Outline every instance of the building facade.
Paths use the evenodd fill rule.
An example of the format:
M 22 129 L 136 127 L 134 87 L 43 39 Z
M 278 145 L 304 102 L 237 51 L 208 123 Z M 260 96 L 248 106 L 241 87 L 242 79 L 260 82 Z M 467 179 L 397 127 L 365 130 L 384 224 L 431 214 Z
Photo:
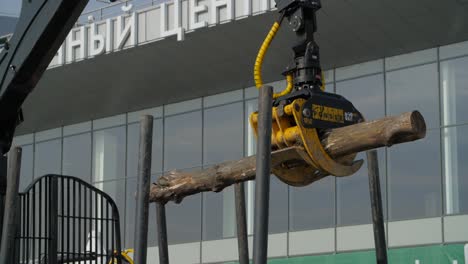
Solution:
M 428 130 L 423 140 L 378 150 L 387 240 L 390 251 L 390 263 L 468 263 L 468 189 L 468 136 L 468 119 L 465 114 L 468 109 L 468 41 L 459 41 L 454 43 L 415 50 L 393 56 L 383 56 L 341 67 L 326 67 L 326 89 L 346 97 L 370 120 L 418 109 L 425 118 Z M 121 226 L 125 247 L 131 248 L 133 244 L 138 143 L 139 117 L 143 114 L 154 115 L 152 175 L 154 181 L 161 175 L 172 170 L 190 171 L 255 154 L 255 138 L 248 121 L 249 114 L 256 110 L 258 91 L 249 84 L 221 93 L 208 89 L 187 100 L 171 98 L 136 111 L 115 110 L 118 114 L 77 122 L 63 121 L 61 125 L 42 130 L 31 124 L 20 130 L 13 143 L 23 148 L 20 188 L 24 188 L 35 178 L 51 173 L 78 176 L 114 197 L 121 214 Z M 269 245 L 268 254 L 272 263 L 374 263 L 372 224 L 366 165 L 357 174 L 345 178 L 327 177 L 309 186 L 298 188 L 285 185 L 272 175 L 270 199 Z M 220 193 L 203 193 L 186 198 L 181 204 L 168 203 L 167 218 L 171 263 L 229 263 L 237 259 L 234 195 L 232 187 Z M 79 26 L 52 64 L 40 89 L 47 95 L 45 86 L 52 85 L 61 68 L 73 72 L 74 64 L 87 63 L 92 66 L 99 56 L 107 57 L 111 51 L 126 59 L 124 49 L 144 49 L 138 37 L 148 38 L 149 23 L 145 23 L 145 33 L 141 33 L 140 12 L 109 22 L 102 21 L 102 28 L 108 23 L 122 23 L 122 27 L 106 37 L 114 40 L 113 48 L 90 55 L 89 37 L 83 38 L 94 26 Z M 148 263 L 157 263 L 157 248 L 155 207 L 151 204 Z M 249 181 L 246 185 L 249 235 L 253 233 L 253 201 L 254 183 Z M 216 25 L 230 14 L 227 2 L 213 20 Z M 285 82 L 281 80 L 269 83 L 278 91 L 283 89 Z M 109 100 L 123 101 L 117 92 L 108 95 Z M 92 43 L 94 49 L 105 43 L 106 38 Z M 149 7 L 145 13 L 167 7 Z M 171 35 L 184 35 L 168 27 Z M 267 9 L 257 15 L 264 16 L 272 12 Z M 182 43 L 172 39 L 172 46 Z M 223 73 L 209 69 L 217 76 Z M 57 117 L 51 110 L 51 120 Z

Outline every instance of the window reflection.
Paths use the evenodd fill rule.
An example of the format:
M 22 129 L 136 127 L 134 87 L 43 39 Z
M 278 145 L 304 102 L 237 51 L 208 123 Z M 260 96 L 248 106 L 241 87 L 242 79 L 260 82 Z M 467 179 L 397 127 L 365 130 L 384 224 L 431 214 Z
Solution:
M 441 187 L 440 146 L 440 133 L 438 129 L 427 132 L 426 138 L 413 142 L 394 146 L 388 149 L 388 167 L 389 175 L 388 179 L 389 211 L 389 216 L 391 221 L 441 216 Z
M 337 183 L 337 221 L 338 226 L 358 225 L 371 223 L 371 209 L 369 187 L 367 164 L 367 161 L 365 153 L 359 153 L 355 159 L 363 159 L 364 163 L 359 171 L 348 177 L 341 177 L 336 179 Z M 385 160 L 385 153 L 384 149 L 378 149 L 378 155 L 381 190 L 384 215 L 384 219 L 386 219 L 386 209 Z
M 26 146 L 21 146 L 22 150 L 21 164 L 20 175 L 20 180 L 19 191 L 21 192 L 32 182 L 33 178 L 33 145 L 24 145 Z
M 34 177 L 36 178 L 48 174 L 61 174 L 61 150 L 62 152 L 61 143 L 61 139 L 56 139 L 54 140 L 36 143 L 36 147 L 34 157 L 35 157 L 34 170 Z
M 447 61 L 441 63 L 441 96 L 443 120 L 443 125 L 454 125 L 468 122 L 468 117 L 466 117 L 466 113 L 468 113 L 468 104 L 466 103 L 468 99 L 468 57 Z
M 234 200 L 234 187 L 230 186 L 219 193 L 208 192 L 203 194 L 203 240 L 214 240 L 235 237 L 236 235 L 235 198 Z
M 334 204 L 335 197 L 334 186 L 335 182 L 334 178 L 330 176 L 320 180 L 306 187 L 290 187 L 290 231 L 297 231 L 315 229 L 333 227 L 335 224 L 335 208 Z
M 176 244 L 200 241 L 201 237 L 201 193 L 196 195 L 190 196 L 185 198 L 182 203 L 178 204 L 171 202 L 166 205 L 167 224 L 168 240 L 168 244 Z
M 125 180 L 116 180 L 114 181 L 109 181 L 97 183 L 95 183 L 95 187 L 101 190 L 110 196 L 116 204 L 120 214 L 125 215 Z M 121 217 L 120 222 L 121 235 L 124 231 L 124 217 Z M 104 211 L 107 208 L 103 208 Z M 100 200 L 97 201 L 100 202 Z M 99 203 L 98 206 L 100 206 Z
M 236 103 L 219 107 L 211 108 L 204 110 L 204 147 L 203 145 L 204 161 L 205 164 L 214 164 L 224 161 L 238 159 L 242 157 L 243 153 L 242 140 L 243 142 L 243 128 L 242 124 L 243 120 L 242 111 L 243 103 Z
M 128 178 L 126 181 L 126 190 L 125 209 L 126 207 L 125 214 L 125 248 L 133 248 L 134 246 L 135 223 L 136 211 L 136 202 L 137 182 L 137 178 Z M 149 225 L 151 227 L 151 221 Z M 123 234 L 123 229 L 122 232 Z
M 204 162 L 207 166 L 229 160 L 233 160 L 241 158 L 243 154 L 243 103 L 236 103 L 204 110 L 204 145 L 203 149 L 204 157 Z M 203 193 L 203 199 L 204 209 L 203 216 L 204 221 L 203 236 L 203 240 L 211 240 L 234 237 L 236 228 L 235 219 L 234 186 L 230 186 L 219 193 Z
M 387 82 L 387 107 L 388 115 L 396 115 L 404 112 L 416 110 L 420 111 L 424 118 L 428 128 L 437 128 L 440 126 L 439 117 L 439 97 L 438 84 L 437 63 L 426 65 L 389 72 L 388 71 L 386 80 Z
M 129 124 L 127 129 L 128 133 L 127 146 L 127 177 L 137 177 L 138 163 L 140 132 L 140 123 L 135 123 L 133 124 Z M 162 155 L 163 133 L 163 124 L 162 119 L 155 119 L 153 122 L 153 134 L 152 155 L 152 159 L 151 170 L 152 174 L 155 173 L 160 173 L 162 170 Z
M 442 136 L 443 144 L 444 183 L 445 207 L 446 214 L 453 214 L 468 213 L 468 177 L 466 177 L 468 170 L 468 164 L 466 160 L 468 156 L 468 139 L 466 136 L 468 133 L 468 126 L 462 126 L 460 127 L 456 127 L 444 128 Z
M 79 177 L 89 183 L 91 179 L 91 133 L 87 133 L 68 137 L 63 138 L 63 174 L 71 176 Z
M 202 128 L 201 111 L 197 111 L 168 117 L 165 120 L 164 134 L 165 138 L 164 142 L 165 146 L 164 151 L 164 170 L 169 171 L 167 170 L 190 168 L 196 167 L 201 165 L 202 144 L 201 145 L 202 137 Z
M 96 131 L 95 130 L 93 137 L 93 177 L 94 181 L 103 181 L 105 180 L 123 178 L 125 175 L 125 149 L 126 135 L 125 127 L 123 126 Z
M 372 76 L 364 77 L 336 83 L 336 93 L 342 95 L 354 105 L 364 116 L 365 120 L 372 120 L 384 117 L 385 115 L 384 81 L 383 74 L 378 74 Z
M 364 224 L 371 223 L 370 197 L 369 193 L 367 167 L 365 162 L 360 170 L 355 174 L 349 177 L 341 178 L 337 178 L 337 224 L 340 226 Z M 336 85 L 337 93 L 346 97 L 364 116 L 366 120 L 374 120 L 385 116 L 385 104 L 384 81 L 383 73 L 355 79 L 339 82 Z M 385 153 L 384 149 L 380 149 L 378 153 L 383 203 L 385 204 Z M 355 159 L 365 159 L 365 153 L 360 153 Z

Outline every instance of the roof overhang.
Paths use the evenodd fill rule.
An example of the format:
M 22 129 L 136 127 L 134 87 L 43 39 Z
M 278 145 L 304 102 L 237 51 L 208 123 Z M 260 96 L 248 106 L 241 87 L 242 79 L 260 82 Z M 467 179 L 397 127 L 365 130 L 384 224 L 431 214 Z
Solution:
M 252 86 L 252 67 L 259 46 L 277 15 L 274 11 L 197 31 L 186 35 L 185 41 L 177 42 L 173 37 L 47 70 L 39 84 L 24 104 L 25 122 L 19 126 L 17 134 L 23 134 L 118 114 Z M 344 66 L 371 60 L 468 40 L 468 7 L 457 0 L 446 0 L 442 2 L 434 0 L 404 0 L 386 1 L 364 0 L 354 1 L 326 0 L 318 16 L 319 28 L 317 40 L 321 48 L 322 63 L 325 69 Z M 287 27 L 283 27 L 268 52 L 264 66 L 264 80 L 275 81 L 282 78 L 281 73 L 291 58 L 290 42 L 293 38 Z

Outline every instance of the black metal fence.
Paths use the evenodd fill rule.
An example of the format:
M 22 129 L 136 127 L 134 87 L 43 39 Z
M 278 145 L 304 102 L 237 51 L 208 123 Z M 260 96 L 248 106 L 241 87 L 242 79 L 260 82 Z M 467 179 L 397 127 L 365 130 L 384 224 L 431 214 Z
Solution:
M 121 239 L 119 217 L 119 213 L 116 205 L 110 196 L 89 184 L 75 177 L 56 175 L 46 175 L 34 181 L 20 196 L 17 231 L 15 242 L 14 263 L 21 264 L 53 264 L 66 263 L 89 264 L 121 264 L 122 260 L 120 255 L 121 249 Z

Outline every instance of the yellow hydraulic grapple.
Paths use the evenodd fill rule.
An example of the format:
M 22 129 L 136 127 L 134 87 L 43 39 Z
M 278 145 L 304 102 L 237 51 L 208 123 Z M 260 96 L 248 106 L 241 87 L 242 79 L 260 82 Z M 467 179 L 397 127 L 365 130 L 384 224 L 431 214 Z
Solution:
M 287 77 L 287 87 L 282 92 L 273 95 L 272 110 L 272 151 L 276 151 L 272 158 L 273 162 L 272 172 L 285 183 L 294 186 L 305 186 L 326 176 L 331 175 L 340 177 L 354 174 L 362 165 L 362 160 L 354 161 L 355 155 L 351 155 L 337 159 L 330 157 L 321 144 L 321 138 L 327 130 L 357 123 L 363 121 L 363 117 L 348 100 L 339 95 L 325 92 L 323 74 L 320 66 L 319 49 L 313 37 L 317 27 L 315 13 L 320 7 L 320 0 L 310 1 L 284 0 L 277 4 L 281 16 L 274 24 L 262 45 L 255 61 L 254 76 L 256 86 L 260 89 L 263 85 L 261 74 L 262 63 L 265 55 L 284 18 L 289 19 L 289 25 L 296 34 L 296 38 L 293 43 L 294 59 L 283 74 Z M 256 112 L 250 115 L 250 123 L 257 135 L 258 113 Z
M 295 154 L 289 157 L 283 157 L 286 161 L 272 168 L 272 172 L 281 180 L 286 183 L 293 186 L 305 186 L 324 177 L 329 175 L 340 176 L 346 176 L 354 174 L 362 166 L 362 161 L 353 161 L 356 155 L 352 155 L 336 160 L 329 156 L 322 146 L 320 137 L 321 133 L 319 129 L 315 128 L 307 128 L 302 125 L 302 120 L 305 119 L 302 109 L 306 101 L 305 99 L 297 99 L 285 106 L 273 107 L 272 112 L 272 133 L 271 137 L 272 147 L 272 151 L 284 149 L 290 147 L 301 147 L 304 151 L 292 152 Z M 250 120 L 251 125 L 254 129 L 257 134 L 257 128 L 258 112 L 251 113 Z

